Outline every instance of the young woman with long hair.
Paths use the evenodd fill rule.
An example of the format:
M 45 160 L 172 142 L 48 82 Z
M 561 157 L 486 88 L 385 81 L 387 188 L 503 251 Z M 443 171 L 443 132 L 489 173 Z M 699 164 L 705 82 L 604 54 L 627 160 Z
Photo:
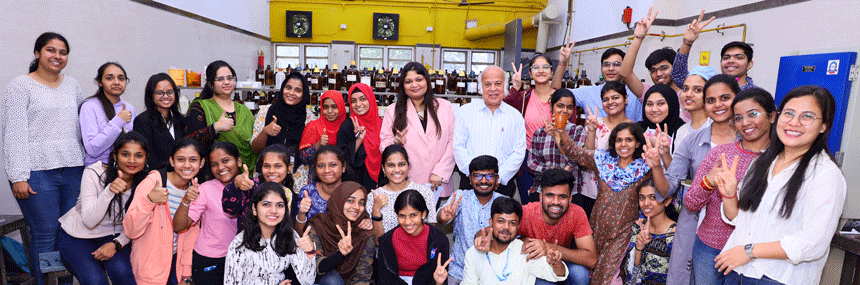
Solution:
M 119 63 L 109 62 L 102 65 L 98 68 L 96 79 L 94 79 L 99 87 L 94 95 L 84 100 L 80 107 L 80 124 L 82 140 L 86 153 L 84 160 L 84 165 L 90 165 L 96 161 L 107 162 L 113 143 L 120 134 L 133 130 L 133 119 L 135 115 L 135 108 L 120 97 L 125 91 L 128 80 L 125 70 Z
M 56 250 L 56 238 L 60 225 L 58 218 L 73 207 L 80 191 L 84 155 L 80 140 L 78 108 L 82 102 L 81 87 L 75 79 L 60 72 L 66 67 L 70 50 L 68 42 L 61 34 L 47 32 L 37 37 L 33 50 L 35 59 L 31 62 L 28 74 L 18 76 L 8 84 L 3 94 L 3 146 L 5 171 L 12 188 L 12 192 L 30 229 L 32 238 L 28 258 L 32 261 L 30 269 L 37 285 L 44 283 L 38 261 L 39 254 Z M 52 208 L 43 205 L 57 205 Z
M 145 111 L 135 117 L 133 126 L 135 131 L 144 136 L 149 144 L 150 151 L 148 158 L 148 165 L 153 169 L 159 169 L 165 167 L 171 154 L 174 143 L 185 135 L 184 115 L 179 109 L 179 90 L 171 77 L 165 73 L 158 73 L 149 78 L 146 85 L 144 95 Z
M 262 183 L 269 182 L 274 182 L 282 186 L 282 189 L 285 195 L 289 215 L 294 216 L 298 206 L 294 198 L 296 194 L 293 189 L 293 181 L 291 173 L 292 166 L 290 164 L 288 152 L 286 148 L 281 144 L 274 144 L 266 147 L 259 155 L 256 168 L 257 174 L 255 178 L 251 179 L 243 175 L 237 176 L 235 180 L 224 187 L 222 201 L 222 208 L 226 214 L 237 219 L 239 230 L 243 229 L 244 217 L 251 204 L 252 197 L 259 188 Z
M 366 206 L 368 213 L 370 213 L 373 221 L 373 232 L 378 237 L 398 226 L 398 217 L 397 212 L 394 208 L 395 203 L 399 196 L 407 190 L 415 190 L 423 196 L 422 201 L 426 201 L 425 208 L 430 209 L 425 221 L 428 223 L 436 223 L 436 204 L 433 199 L 435 197 L 433 191 L 425 185 L 418 184 L 409 180 L 408 174 L 411 166 L 406 149 L 401 145 L 394 144 L 387 147 L 382 153 L 383 175 L 386 177 L 387 183 L 372 191 L 368 198 Z

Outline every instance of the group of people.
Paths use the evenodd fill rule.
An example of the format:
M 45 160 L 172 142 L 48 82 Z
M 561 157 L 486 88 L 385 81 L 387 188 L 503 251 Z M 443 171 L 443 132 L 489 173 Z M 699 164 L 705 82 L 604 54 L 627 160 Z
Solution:
M 559 87 L 573 44 L 562 45 L 557 69 L 546 55 L 533 56 L 527 69 L 535 83 L 532 89 L 520 90 L 523 67 L 514 66 L 509 88 L 507 74 L 498 66 L 489 66 L 478 76 L 481 99 L 462 106 L 455 115 L 450 103 L 428 89 L 429 73 L 421 63 L 405 64 L 395 102 L 380 119 L 372 88 L 359 82 L 349 88 L 346 101 L 339 91 L 327 91 L 311 103 L 308 80 L 299 73 L 288 74 L 274 103 L 255 114 L 231 99 L 237 75 L 224 60 L 207 65 L 204 90 L 185 113 L 178 108 L 179 89 L 166 73 L 151 75 L 144 90 L 145 111 L 139 114 L 123 97 L 129 78 L 119 63 L 107 62 L 97 70 L 98 92 L 85 99 L 76 80 L 61 73 L 69 56 L 69 42 L 57 33 L 44 33 L 36 41 L 30 73 L 16 78 L 4 90 L 4 162 L 11 186 L 32 233 L 30 260 L 44 252 L 59 251 L 65 267 L 83 284 L 249 284 L 664 284 L 817 284 L 845 201 L 845 180 L 826 146 L 834 117 L 834 99 L 826 89 L 814 85 L 794 88 L 777 107 L 771 94 L 755 86 L 747 73 L 752 66 L 752 48 L 744 42 L 730 42 L 721 51 L 721 72 L 707 66 L 686 67 L 690 48 L 709 21 L 700 17 L 687 27 L 680 50 L 657 49 L 645 60 L 654 85 L 643 84 L 632 71 L 638 50 L 657 13 L 638 21 L 628 53 L 611 47 L 600 58 L 605 84 L 569 90 Z M 585 127 L 574 124 L 577 105 L 587 110 Z M 319 103 L 321 117 L 310 120 L 305 105 Z M 453 245 L 440 228 L 453 222 Z M 38 262 L 30 263 L 38 284 L 43 284 Z

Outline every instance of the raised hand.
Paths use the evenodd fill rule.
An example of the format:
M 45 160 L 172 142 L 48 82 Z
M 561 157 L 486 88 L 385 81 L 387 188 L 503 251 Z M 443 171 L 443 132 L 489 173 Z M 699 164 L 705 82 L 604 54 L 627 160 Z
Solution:
M 589 132 L 594 132 L 598 129 L 599 123 L 597 119 L 597 109 L 593 110 L 589 107 L 591 106 L 586 106 L 587 110 L 586 109 L 587 112 L 586 125 Z
M 132 118 L 132 116 L 131 111 L 130 111 L 126 109 L 126 105 L 124 102 L 123 105 L 122 110 L 118 113 L 115 115 L 120 118 L 127 123 L 131 122 Z
M 711 183 L 716 183 L 716 179 L 717 175 L 723 171 L 722 165 L 722 161 L 718 158 L 717 163 L 714 167 L 711 168 L 711 169 L 707 175 L 706 175 Z
M 647 217 L 643 223 L 643 219 L 636 220 L 640 228 L 640 232 L 637 234 L 635 246 L 637 250 L 642 251 L 648 243 L 650 243 L 653 237 L 650 235 L 650 231 L 651 221 Z
M 394 143 L 396 144 L 405 145 L 406 141 L 406 136 L 408 132 L 408 128 L 401 131 L 397 130 L 395 132 Z
M 164 187 L 159 186 L 155 186 L 150 192 L 147 196 L 151 202 L 157 204 L 166 203 L 168 198 L 168 189 Z
M 438 285 L 444 284 L 448 277 L 448 272 L 446 268 L 453 259 L 453 257 L 450 257 L 443 265 L 441 262 L 441 254 L 437 254 L 437 265 L 433 275 L 434 280 L 436 283 Z
M 511 64 L 513 71 L 511 77 L 512 83 L 512 87 L 517 90 L 521 89 L 522 83 L 522 64 L 521 62 L 518 69 L 514 64 L 515 63 L 511 63 Z
M 312 200 L 309 196 L 307 190 L 302 191 L 304 192 L 304 196 L 300 202 L 298 212 L 299 210 L 299 214 L 301 214 L 306 215 L 309 211 L 312 205 Z
M 573 47 L 576 43 L 576 41 L 571 42 L 570 39 L 570 35 L 567 35 L 566 39 L 565 44 L 560 47 L 559 56 L 560 54 L 559 61 L 562 62 L 569 62 L 570 55 Z
M 234 180 L 234 185 L 238 188 L 243 191 L 248 191 L 252 189 L 255 183 L 250 179 L 248 175 L 249 171 L 247 165 L 243 165 L 244 172 L 240 174 L 236 175 L 235 179 Z
M 699 17 L 691 22 L 688 26 L 684 33 L 683 40 L 684 44 L 691 46 L 694 41 L 699 37 L 699 35 L 703 28 L 713 21 L 716 18 L 713 16 L 708 20 L 703 22 L 705 10 L 703 9 Z
M 478 234 L 475 238 L 474 245 L 477 250 L 481 252 L 489 252 L 492 238 L 492 233 L 490 229 L 486 229 L 479 230 Z
M 661 158 L 659 151 L 659 147 L 658 147 L 656 142 L 654 142 L 650 139 L 645 139 L 646 144 L 643 148 L 642 159 L 645 160 L 649 167 L 653 169 L 660 167 L 662 167 L 662 163 Z
M 298 239 L 297 238 L 296 243 L 297 247 L 301 248 L 304 252 L 309 254 L 313 252 L 315 250 L 315 246 L 311 240 L 309 234 L 309 232 L 311 228 L 311 226 L 307 226 L 305 230 L 303 235 Z
M 463 195 L 458 196 L 456 192 L 450 197 L 452 202 L 447 205 L 439 210 L 439 219 L 447 222 L 451 220 L 455 217 L 458 206 L 462 200 Z
M 720 163 L 722 168 L 721 172 L 713 177 L 715 181 L 711 181 L 717 184 L 715 185 L 724 197 L 731 197 L 736 198 L 737 190 L 737 184 L 738 182 L 736 176 L 737 171 L 737 167 L 739 156 L 735 156 L 731 165 L 729 168 L 726 158 L 725 153 L 722 153 Z
M 656 136 L 656 140 L 660 156 L 664 155 L 668 153 L 671 147 L 670 139 L 668 135 L 664 130 L 668 130 L 667 124 L 664 124 L 662 129 L 659 124 L 656 124 L 657 130 Z
M 228 117 L 226 111 L 223 111 L 218 121 L 217 121 L 213 124 L 213 128 L 218 132 L 227 132 L 231 131 L 234 126 L 234 120 Z
M 645 37 L 650 27 L 656 18 L 659 11 L 655 11 L 652 17 L 651 12 L 653 7 L 649 7 L 649 10 L 647 16 L 638 21 L 635 28 L 634 33 L 634 37 L 641 39 Z
M 374 213 L 381 211 L 381 209 L 389 203 L 388 196 L 384 193 L 379 193 L 374 190 L 370 190 L 373 196 L 373 209 L 372 209 Z
M 199 196 L 199 192 L 198 187 L 199 187 L 197 178 L 193 178 L 191 187 L 189 186 L 183 198 L 183 203 L 188 204 L 192 203 Z
M 354 132 L 357 144 L 357 145 L 361 143 L 365 137 L 366 133 L 366 129 L 364 126 L 360 126 L 357 118 L 355 117 L 349 117 L 352 121 L 354 128 Z
M 329 141 L 329 137 L 327 134 L 327 130 L 324 128 L 321 133 L 319 144 L 322 146 L 327 145 Z
M 346 235 L 340 226 L 341 225 L 336 225 L 336 227 L 339 232 L 341 236 L 341 240 L 338 243 L 338 249 L 342 255 L 347 256 L 353 249 L 351 238 L 351 221 L 346 221 L 348 222 L 347 226 L 347 230 Z
M 109 189 L 112 193 L 117 194 L 122 193 L 130 189 L 129 184 L 123 179 L 123 175 L 122 171 L 118 170 L 117 171 L 118 175 L 117 178 L 112 181 L 110 185 Z
M 263 131 L 269 136 L 276 136 L 280 133 L 281 129 L 281 128 L 277 123 L 278 118 L 275 116 L 273 116 L 273 119 L 269 124 L 264 127 Z

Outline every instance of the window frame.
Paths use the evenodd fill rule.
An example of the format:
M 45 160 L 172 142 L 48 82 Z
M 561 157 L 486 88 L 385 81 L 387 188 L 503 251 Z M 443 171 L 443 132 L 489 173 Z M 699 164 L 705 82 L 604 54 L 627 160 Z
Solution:
M 442 50 L 441 65 L 444 69 L 446 63 L 457 64 L 465 64 L 465 73 L 467 74 L 472 71 L 473 65 L 498 65 L 499 59 L 499 50 L 472 49 L 450 48 L 443 48 Z M 446 52 L 466 52 L 465 62 L 445 61 L 445 56 L 444 58 Z M 493 62 L 477 62 L 473 61 L 473 53 L 488 53 L 493 54 L 494 59 Z

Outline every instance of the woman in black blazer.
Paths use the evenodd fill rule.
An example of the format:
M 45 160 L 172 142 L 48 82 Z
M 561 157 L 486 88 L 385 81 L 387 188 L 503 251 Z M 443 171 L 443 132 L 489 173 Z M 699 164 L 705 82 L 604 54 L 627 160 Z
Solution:
M 146 138 L 149 149 L 148 161 L 149 169 L 159 169 L 166 165 L 168 159 L 172 153 L 172 149 L 176 140 L 185 136 L 183 120 L 184 116 L 180 113 L 178 99 L 180 95 L 175 83 L 167 73 L 159 73 L 150 77 L 146 85 L 144 99 L 146 111 L 138 115 L 134 120 L 134 131 L 138 132 Z

